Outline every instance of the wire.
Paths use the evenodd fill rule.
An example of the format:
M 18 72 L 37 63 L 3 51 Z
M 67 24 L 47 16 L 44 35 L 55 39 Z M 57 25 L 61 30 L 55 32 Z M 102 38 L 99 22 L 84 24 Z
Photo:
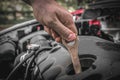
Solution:
M 32 57 L 27 66 L 25 73 L 24 80 L 27 80 L 27 76 L 29 71 L 29 69 L 32 63 L 30 62 L 32 61 L 34 57 Z
M 32 58 L 29 63 L 26 69 L 24 80 L 27 80 L 28 72 L 28 71 L 34 60 L 38 55 L 38 54 L 42 52 L 44 50 L 50 50 L 52 48 L 46 48 L 42 50 L 38 50 Z M 40 54 L 40 55 L 41 55 L 42 54 Z
M 22 64 L 35 54 L 35 51 L 33 51 L 28 55 L 30 56 L 26 56 L 26 58 L 16 66 L 15 67 L 10 73 L 6 79 L 4 80 L 13 80 L 11 79 L 10 79 L 13 75 L 22 65 Z M 42 48 L 40 49 L 36 52 L 37 54 L 45 50 L 48 50 L 48 48 Z M 36 57 L 32 57 L 34 58 L 32 59 L 30 65 L 32 63 L 34 59 Z M 50 48 L 49 47 L 49 49 L 50 49 Z M 29 70 L 29 67 L 28 68 Z
M 10 79 L 15 72 L 22 66 L 22 64 L 34 54 L 34 51 L 32 51 L 29 56 L 28 56 L 21 62 L 17 65 L 15 67 L 10 73 L 6 79 L 4 80 L 10 80 Z

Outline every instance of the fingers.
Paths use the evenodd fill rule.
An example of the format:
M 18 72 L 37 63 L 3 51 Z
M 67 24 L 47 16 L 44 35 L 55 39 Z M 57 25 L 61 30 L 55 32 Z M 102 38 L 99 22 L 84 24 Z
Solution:
M 51 32 L 49 27 L 45 26 L 44 25 L 44 29 L 47 33 L 51 35 Z
M 61 39 L 59 35 L 52 29 L 51 28 L 52 37 L 56 40 L 54 41 L 61 42 Z
M 46 30 L 58 43 L 61 39 L 62 38 L 68 41 L 72 41 L 76 39 L 76 34 L 77 32 L 74 24 L 71 19 L 68 19 L 68 22 L 66 23 L 61 22 L 57 17 L 55 20 L 48 20 L 50 18 L 47 19 L 48 21 L 46 25 L 50 26 L 48 27 L 50 28 L 45 27 Z M 52 30 L 53 31 L 50 30 L 51 28 Z M 65 26 L 66 25 L 68 26 Z
M 77 31 L 77 30 L 74 23 L 72 15 L 67 11 L 63 10 L 65 9 L 60 9 L 60 10 L 56 12 L 57 20 L 58 18 L 59 24 L 57 25 L 63 26 L 61 28 L 65 30 L 60 30 L 64 32 L 64 33 L 62 33 L 65 38 L 67 41 L 71 41 L 75 39 L 76 39 Z M 65 32 L 67 34 L 64 34 Z M 66 36 L 65 37 L 65 35 L 66 35 Z
M 49 28 L 50 27 L 44 26 L 44 30 L 49 34 L 56 40 L 54 41 L 61 42 L 61 38 L 60 37 L 54 30 Z
M 58 20 L 54 22 L 50 22 L 52 23 L 48 26 L 50 27 L 55 31 L 57 32 L 55 33 L 58 33 L 60 37 L 68 41 L 74 41 L 72 40 L 76 39 L 76 34 L 70 30 L 70 29 L 65 26 Z
M 56 14 L 59 20 L 62 24 L 68 28 L 73 32 L 76 34 L 77 34 L 77 30 L 74 23 L 73 18 L 73 16 L 67 11 L 63 11 L 63 9 L 61 10 L 60 8 L 59 13 L 57 11 Z
M 45 26 L 44 28 L 46 32 L 48 32 L 55 40 L 59 42 L 60 40 L 61 42 L 61 38 L 62 38 L 68 41 L 72 41 L 76 39 L 76 37 L 77 31 L 74 23 L 72 17 L 72 15 L 67 11 L 56 3 L 52 3 L 54 4 L 47 4 L 46 6 L 39 9 L 39 8 L 38 6 L 34 8 L 34 14 L 36 18 L 41 24 Z

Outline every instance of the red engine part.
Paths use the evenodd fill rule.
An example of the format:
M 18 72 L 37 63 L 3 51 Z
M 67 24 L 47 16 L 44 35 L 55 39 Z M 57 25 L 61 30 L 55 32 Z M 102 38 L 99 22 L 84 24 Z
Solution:
M 76 10 L 73 12 L 70 13 L 73 15 L 81 15 L 84 11 L 85 10 L 81 8 L 81 9 Z
M 99 20 L 91 20 L 90 22 L 89 20 L 89 25 L 95 25 L 99 27 L 101 26 L 99 25 L 101 25 Z

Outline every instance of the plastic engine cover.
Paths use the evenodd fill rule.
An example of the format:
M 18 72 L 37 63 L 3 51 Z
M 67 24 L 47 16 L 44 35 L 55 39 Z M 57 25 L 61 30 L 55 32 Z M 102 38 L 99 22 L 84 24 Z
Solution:
M 82 72 L 79 74 L 75 74 L 73 68 L 71 61 L 70 55 L 69 54 L 65 47 L 62 45 L 53 41 L 51 42 L 52 46 L 52 48 L 50 51 L 46 51 L 37 57 L 36 60 L 37 65 L 34 69 L 34 75 L 36 74 L 40 74 L 44 79 L 45 80 L 120 80 L 120 45 L 116 44 L 112 42 L 101 39 L 96 37 L 90 36 L 79 36 L 80 40 L 79 45 L 79 56 L 82 68 Z M 38 77 L 34 80 L 39 80 L 39 75 Z M 36 72 L 39 70 L 39 73 Z

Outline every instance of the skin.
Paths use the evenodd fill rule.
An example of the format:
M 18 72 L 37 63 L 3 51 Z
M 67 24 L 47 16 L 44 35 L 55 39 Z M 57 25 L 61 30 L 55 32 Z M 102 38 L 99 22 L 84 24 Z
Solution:
M 72 15 L 64 8 L 58 4 L 55 0 L 34 0 L 31 5 L 32 5 L 33 10 L 35 18 L 43 25 L 44 25 L 44 27 L 45 31 L 49 33 L 57 42 L 61 42 L 61 39 L 65 39 L 65 40 L 70 42 L 71 41 L 75 40 L 76 38 L 77 31 L 75 25 L 73 21 Z

